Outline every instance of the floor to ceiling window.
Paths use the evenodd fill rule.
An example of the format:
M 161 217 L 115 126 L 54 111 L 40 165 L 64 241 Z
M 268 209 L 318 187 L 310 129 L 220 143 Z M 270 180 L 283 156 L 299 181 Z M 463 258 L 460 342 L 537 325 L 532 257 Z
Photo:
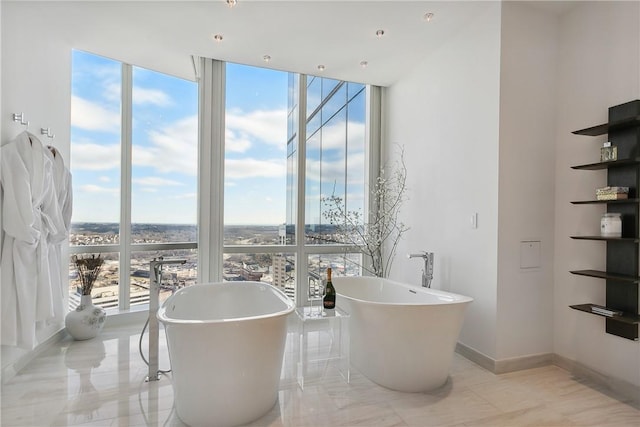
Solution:
M 74 207 L 70 237 L 70 256 L 100 255 L 105 258 L 105 264 L 92 293 L 95 303 L 104 307 L 118 307 L 122 309 L 148 301 L 149 277 L 148 262 L 156 257 L 186 258 L 187 264 L 165 267 L 162 286 L 168 288 L 181 287 L 195 282 L 197 274 L 196 214 L 197 210 L 197 87 L 195 83 L 80 51 L 73 51 L 71 153 L 71 169 L 74 181 Z M 75 266 L 70 262 L 70 305 L 77 304 Z
M 333 227 L 323 215 L 323 198 L 336 194 L 345 200 L 347 209 L 364 209 L 365 170 L 364 166 L 366 113 L 366 93 L 364 85 L 233 64 L 226 64 L 226 105 L 224 203 L 224 280 L 260 280 L 272 283 L 303 305 L 310 298 L 320 298 L 322 280 L 328 267 L 333 267 L 338 275 L 360 275 L 361 256 L 333 239 Z M 305 141 L 304 147 L 300 147 L 299 141 Z
M 349 252 L 349 248 L 339 244 L 334 237 L 335 228 L 329 221 L 326 214 L 328 207 L 323 201 L 327 197 L 336 196 L 344 201 L 344 211 L 358 211 L 365 215 L 365 151 L 367 146 L 365 138 L 366 114 L 366 85 L 317 77 L 307 76 L 305 117 L 306 121 L 304 129 L 306 142 L 305 153 L 305 245 L 307 256 L 308 280 L 308 298 L 319 298 L 320 286 L 326 268 L 332 267 L 335 275 L 359 275 L 363 259 L 359 253 Z M 332 251 L 326 251 L 328 244 Z
M 229 63 L 226 67 L 225 139 L 224 144 L 224 250 L 223 279 L 227 281 L 244 280 L 264 281 L 280 287 L 291 297 L 295 297 L 295 256 L 278 246 L 286 244 L 283 229 L 286 217 L 287 173 L 286 150 L 288 73 Z
M 185 258 L 186 264 L 166 267 L 163 286 L 167 291 L 200 281 L 256 280 L 274 284 L 301 305 L 319 297 L 327 267 L 332 267 L 337 275 L 359 275 L 362 259 L 357 250 L 336 240 L 334 226 L 327 220 L 323 199 L 335 195 L 344 200 L 345 209 L 365 212 L 367 169 L 365 160 L 370 149 L 366 134 L 369 97 L 366 85 L 209 60 L 212 85 L 207 87 L 208 76 L 200 76 L 200 87 L 195 83 L 75 50 L 73 54 L 73 95 L 71 165 L 75 185 L 70 254 L 74 257 L 100 253 L 107 261 L 92 296 L 98 305 L 123 308 L 148 302 L 149 262 L 156 257 Z M 77 280 L 70 278 L 71 305 L 75 302 Z

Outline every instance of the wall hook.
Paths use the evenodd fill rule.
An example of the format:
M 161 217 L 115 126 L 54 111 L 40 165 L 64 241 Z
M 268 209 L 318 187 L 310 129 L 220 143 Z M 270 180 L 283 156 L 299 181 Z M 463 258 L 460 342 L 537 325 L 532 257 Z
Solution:
M 13 113 L 13 121 L 21 124 L 22 125 L 28 126 L 30 122 L 26 121 L 25 120 L 24 113 L 20 112 L 22 113 Z
M 42 135 L 46 135 L 49 138 L 54 138 L 55 136 L 51 131 L 51 129 L 49 128 L 41 128 L 41 133 Z

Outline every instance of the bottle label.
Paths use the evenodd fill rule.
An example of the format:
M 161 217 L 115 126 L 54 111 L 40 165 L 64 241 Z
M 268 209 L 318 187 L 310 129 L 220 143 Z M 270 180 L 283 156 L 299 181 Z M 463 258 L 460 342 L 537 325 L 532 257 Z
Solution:
M 329 298 L 326 296 L 323 301 L 323 305 L 325 309 L 334 309 L 335 307 L 335 296 L 332 297 L 334 298 Z

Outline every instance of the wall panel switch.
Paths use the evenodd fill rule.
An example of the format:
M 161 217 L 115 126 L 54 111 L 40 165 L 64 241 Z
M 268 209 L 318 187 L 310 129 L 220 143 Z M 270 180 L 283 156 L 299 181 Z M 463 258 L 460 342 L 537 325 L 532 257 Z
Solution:
M 471 228 L 473 229 L 477 229 L 478 227 L 478 213 L 476 212 L 471 215 L 470 220 Z
M 539 268 L 541 263 L 541 241 L 529 240 L 527 241 L 520 241 L 520 268 L 523 269 Z

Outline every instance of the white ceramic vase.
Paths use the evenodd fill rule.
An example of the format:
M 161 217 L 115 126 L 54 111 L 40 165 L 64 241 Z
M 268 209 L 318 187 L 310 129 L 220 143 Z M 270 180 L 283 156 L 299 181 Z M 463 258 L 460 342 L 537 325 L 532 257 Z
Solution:
M 106 313 L 104 309 L 93 305 L 91 295 L 82 295 L 80 304 L 75 310 L 68 313 L 65 319 L 65 326 L 69 334 L 76 340 L 85 340 L 93 338 L 99 334 L 103 327 L 106 319 Z

